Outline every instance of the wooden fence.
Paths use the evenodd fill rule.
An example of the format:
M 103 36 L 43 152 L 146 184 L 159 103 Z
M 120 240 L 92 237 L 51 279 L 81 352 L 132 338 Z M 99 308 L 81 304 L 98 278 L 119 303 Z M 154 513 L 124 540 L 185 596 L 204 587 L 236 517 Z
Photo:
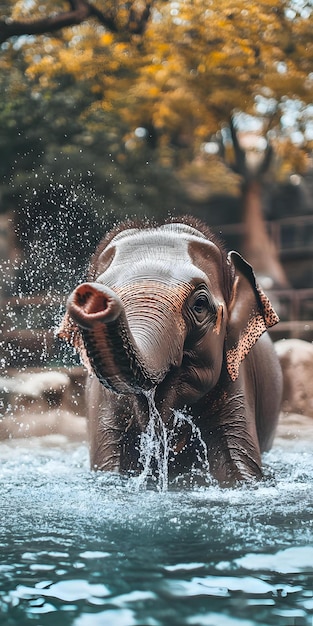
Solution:
M 271 238 L 274 242 L 276 247 L 280 252 L 281 259 L 300 256 L 309 256 L 313 257 L 313 215 L 305 215 L 280 219 L 266 222 L 266 227 Z M 226 238 L 228 242 L 235 241 L 239 245 L 245 233 L 245 225 L 241 223 L 222 225 L 218 227 L 214 227 L 214 230 Z
M 56 336 L 56 329 L 63 313 L 66 296 L 59 293 L 46 293 L 34 296 L 22 297 L 2 298 L 0 319 L 1 325 L 0 348 L 0 360 L 2 372 L 8 368 L 34 366 L 77 364 L 78 358 L 71 355 L 69 351 Z M 272 290 L 268 294 L 282 321 L 270 331 L 274 340 L 286 337 L 294 337 L 313 341 L 313 216 L 294 217 L 267 223 L 268 230 L 280 251 L 282 259 L 295 263 L 297 259 L 306 260 L 307 266 L 312 272 L 312 287 L 277 290 Z M 229 245 L 244 234 L 243 224 L 233 224 L 214 229 L 225 237 Z
M 53 300 L 45 294 L 33 297 L 13 298 L 7 300 L 4 304 L 2 311 L 2 330 L 0 344 L 0 360 L 4 369 L 18 367 L 55 365 L 59 367 L 65 364 L 76 365 L 79 361 L 56 336 L 56 330 L 64 308 L 65 297 L 59 295 Z M 270 292 L 269 296 L 281 319 L 280 323 L 271 329 L 272 339 L 277 340 L 283 338 L 300 338 L 313 342 L 313 288 L 308 289 L 290 289 Z

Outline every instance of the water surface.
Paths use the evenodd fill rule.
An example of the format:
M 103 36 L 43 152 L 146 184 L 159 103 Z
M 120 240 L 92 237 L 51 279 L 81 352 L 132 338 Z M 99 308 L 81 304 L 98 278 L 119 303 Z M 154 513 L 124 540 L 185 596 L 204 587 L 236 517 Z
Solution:
M 268 479 L 256 486 L 224 490 L 215 485 L 189 489 L 173 488 L 164 493 L 140 488 L 138 479 L 89 472 L 87 446 L 67 443 L 64 438 L 47 438 L 4 442 L 0 444 L 0 625 L 5 626 L 25 625 L 44 626 L 59 624 L 63 626 L 186 626 L 311 626 L 313 622 L 313 443 L 306 439 L 296 441 L 279 439 L 264 459 Z

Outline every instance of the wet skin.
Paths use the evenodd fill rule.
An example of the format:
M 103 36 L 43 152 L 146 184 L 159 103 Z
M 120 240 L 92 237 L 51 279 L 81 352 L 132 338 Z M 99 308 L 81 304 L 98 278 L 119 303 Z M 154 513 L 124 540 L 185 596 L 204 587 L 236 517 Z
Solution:
M 252 269 L 236 252 L 228 256 L 203 224 L 170 223 L 157 228 L 124 229 L 101 244 L 91 264 L 88 282 L 78 286 L 68 300 L 68 310 L 60 334 L 73 342 L 80 351 L 93 375 L 87 385 L 91 466 L 110 471 L 140 471 L 138 464 L 138 440 L 148 421 L 148 406 L 146 394 L 155 389 L 155 404 L 167 428 L 171 431 L 175 420 L 173 410 L 185 409 L 197 426 L 207 447 L 210 472 L 219 482 L 227 484 L 262 477 L 261 452 L 269 448 L 273 439 L 279 411 L 281 391 L 281 375 L 278 361 L 266 329 L 278 320 L 268 300 L 256 285 Z M 189 471 L 196 461 L 197 453 L 192 444 L 190 425 L 186 422 L 178 428 L 174 439 L 170 469 L 173 474 Z

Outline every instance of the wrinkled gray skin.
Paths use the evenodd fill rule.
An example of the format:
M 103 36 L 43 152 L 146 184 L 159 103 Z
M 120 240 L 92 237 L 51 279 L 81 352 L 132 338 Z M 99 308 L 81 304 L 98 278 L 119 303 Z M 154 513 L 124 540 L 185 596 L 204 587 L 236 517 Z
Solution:
M 155 388 L 155 403 L 167 428 L 173 429 L 173 409 L 184 409 L 200 429 L 208 450 L 210 472 L 222 485 L 262 477 L 261 452 L 269 449 L 273 440 L 280 404 L 282 383 L 279 363 L 266 329 L 277 321 L 269 303 L 267 308 L 256 286 L 252 268 L 235 252 L 227 257 L 218 243 L 214 243 L 207 228 L 199 222 L 195 227 L 182 223 L 169 223 L 156 228 L 132 228 L 123 230 L 98 249 L 90 269 L 90 282 L 78 286 L 68 300 L 66 315 L 60 335 L 75 343 L 93 374 L 88 383 L 89 428 L 91 467 L 103 470 L 122 472 L 142 470 L 138 463 L 138 445 L 140 434 L 146 427 L 149 415 L 146 392 Z M 176 432 L 169 469 L 170 476 L 188 472 L 196 463 L 195 445 L 191 445 L 191 430 L 187 423 Z

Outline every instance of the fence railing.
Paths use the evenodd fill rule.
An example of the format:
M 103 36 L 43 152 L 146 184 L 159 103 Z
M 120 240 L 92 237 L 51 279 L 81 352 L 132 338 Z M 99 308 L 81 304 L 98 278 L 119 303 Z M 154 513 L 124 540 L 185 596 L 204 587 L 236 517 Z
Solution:
M 58 295 L 54 299 L 44 294 L 30 297 L 11 298 L 3 302 L 2 313 L 2 329 L 0 343 L 0 358 L 3 370 L 17 367 L 38 366 L 44 366 L 52 363 L 58 366 L 66 364 L 74 365 L 78 363 L 78 358 L 72 357 L 64 344 L 56 336 L 56 330 L 64 307 L 65 297 Z M 270 332 L 274 340 L 289 337 L 305 339 L 313 342 L 313 288 L 309 289 L 292 289 L 274 290 L 269 292 L 269 296 L 280 317 L 280 323 L 273 327 Z
M 0 302 L 1 306 L 0 321 L 1 325 L 0 346 L 0 362 L 1 368 L 32 365 L 39 365 L 66 360 L 68 353 L 61 342 L 56 338 L 55 331 L 63 312 L 66 296 L 59 293 L 45 293 L 31 296 L 2 298 Z M 269 293 L 270 298 L 282 321 L 270 331 L 274 339 L 285 337 L 296 337 L 313 341 L 313 288 L 273 290 Z M 313 214 L 280 219 L 267 223 L 268 232 L 279 250 L 283 258 L 295 258 L 297 254 L 304 258 L 313 258 Z M 224 225 L 213 228 L 231 245 L 233 239 L 237 241 L 244 236 L 245 228 L 242 223 Z
M 63 294 L 44 293 L 32 296 L 13 297 L 2 299 L 0 321 L 1 325 L 0 344 L 0 361 L 2 370 L 17 367 L 44 365 L 54 362 L 59 365 L 63 363 L 66 358 L 65 348 L 56 336 L 56 331 L 62 315 L 66 298 Z
M 268 293 L 272 303 L 280 318 L 280 322 L 270 330 L 273 339 L 284 338 L 301 338 L 309 341 L 313 341 L 313 287 L 306 289 L 289 289 L 273 290 Z
M 296 254 L 304 255 L 308 253 L 313 257 L 313 215 L 306 215 L 279 219 L 280 220 L 266 222 L 266 227 L 271 238 L 274 242 L 282 257 L 289 255 L 293 256 Z M 242 223 L 235 223 L 214 227 L 214 230 L 219 233 L 228 240 L 241 240 L 244 236 L 246 232 L 246 226 Z

